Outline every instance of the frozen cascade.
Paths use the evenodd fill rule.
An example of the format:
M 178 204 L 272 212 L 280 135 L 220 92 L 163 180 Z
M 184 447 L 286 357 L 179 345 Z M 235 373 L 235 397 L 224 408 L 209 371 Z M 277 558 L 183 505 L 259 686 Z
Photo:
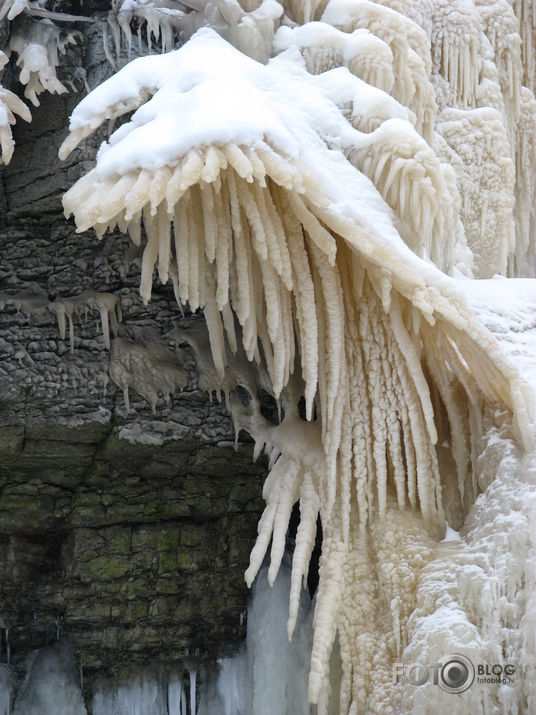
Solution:
M 312 638 L 312 611 L 308 594 L 303 589 L 301 598 L 296 630 L 291 643 L 288 639 L 286 626 L 289 608 L 289 598 L 291 579 L 290 565 L 284 561 L 272 589 L 268 582 L 268 567 L 263 568 L 256 579 L 248 612 L 247 640 L 244 649 L 233 657 L 221 660 L 219 673 L 216 682 L 209 683 L 202 694 L 198 715 L 289 715 L 309 715 L 312 711 L 307 702 L 307 684 Z
M 197 670 L 194 668 L 189 670 L 190 682 L 190 711 L 191 715 L 195 715 L 196 711 L 196 690 L 197 674 Z
M 88 715 L 86 710 L 78 682 L 78 674 L 72 652 L 67 643 L 61 642 L 34 652 L 30 657 L 27 674 L 16 699 L 13 715 L 53 715 Z M 2 691 L 0 687 L 0 713 L 2 704 Z M 2 671 L 0 671 L 0 685 L 2 682 Z
M 456 28 L 441 14 L 439 26 L 453 65 L 433 82 L 441 112 L 431 146 L 411 122 L 411 83 L 430 89 L 423 76 L 434 59 L 422 31 L 403 16 L 366 0 L 331 0 L 322 18 L 342 32 L 374 31 L 393 55 L 393 71 L 400 79 L 391 97 L 374 87 L 381 109 L 369 115 L 375 129 L 362 120 L 364 81 L 339 65 L 318 75 L 308 72 L 299 38 L 265 65 L 253 62 L 205 27 L 176 52 L 135 60 L 85 98 L 72 114 L 70 135 L 59 150 L 63 159 L 106 119 L 137 110 L 99 149 L 96 166 L 64 195 L 65 214 L 74 213 L 78 232 L 93 226 L 99 237 L 117 225 L 138 246 L 143 225 L 148 239 L 142 256 L 140 296 L 149 301 L 155 268 L 164 284 L 170 276 L 179 306 L 203 308 L 215 378 L 206 381 L 206 389 L 227 391 L 238 347 L 262 368 L 251 392 L 249 375 L 234 381 L 250 392 L 250 403 L 229 399 L 235 428 L 248 430 L 255 442 L 254 456 L 265 450 L 271 459 L 263 493 L 266 502 L 245 580 L 251 586 L 272 541 L 269 583 L 277 577 L 293 505 L 299 501 L 300 520 L 292 566 L 288 634 L 295 632 L 301 585 L 314 546 L 317 518 L 322 519 L 322 546 L 307 699 L 321 713 L 384 713 L 393 711 L 393 666 L 403 658 L 440 648 L 433 623 L 445 625 L 443 601 L 448 599 L 463 631 L 476 622 L 482 643 L 486 637 L 483 599 L 459 589 L 427 579 L 426 563 L 433 560 L 453 570 L 442 543 L 447 520 L 465 539 L 479 491 L 489 489 L 489 478 L 479 479 L 477 462 L 503 413 L 519 449 L 533 450 L 534 396 L 527 382 L 534 353 L 519 299 L 498 302 L 499 322 L 484 313 L 471 289 L 482 282 L 452 277 L 471 274 L 471 258 L 480 277 L 506 271 L 517 252 L 513 239 L 518 212 L 512 199 L 516 176 L 495 68 L 483 88 L 470 65 L 466 83 L 456 37 L 465 26 L 460 7 Z M 219 685 L 207 690 L 205 711 L 263 714 L 266 706 L 264 674 L 275 668 L 270 684 L 287 677 L 286 659 L 271 660 L 274 624 L 264 634 L 258 660 L 252 626 L 242 661 L 223 663 Z M 507 631 L 522 632 L 527 580 L 503 594 L 493 586 L 489 569 L 483 569 L 497 650 L 488 655 L 523 647 Z M 512 715 L 534 700 L 526 677 L 509 693 L 477 685 L 460 705 L 467 712 L 490 712 L 489 702 Z M 255 393 L 266 372 L 269 393 L 282 404 L 285 417 L 275 427 L 264 419 Z M 298 712 L 286 690 L 270 695 L 270 712 Z M 464 557 L 461 571 L 470 579 L 481 556 L 477 548 Z M 333 651 L 341 655 L 340 688 L 330 691 Z M 476 13 L 471 8 L 470 51 L 479 53 L 480 39 Z M 487 542 L 480 542 L 500 583 L 504 575 Z M 518 325 L 530 344 L 505 339 Z M 431 594 L 421 621 L 415 617 L 427 587 Z M 518 656 L 527 666 L 532 663 L 533 641 Z M 308 423 L 298 415 L 298 396 L 303 396 Z M 461 125 L 475 141 L 457 143 Z M 189 120 L 170 133 L 178 112 Z M 471 229 L 486 242 L 466 241 Z M 464 207 L 471 183 L 474 199 Z M 415 74 L 394 71 L 409 65 Z M 499 296 L 503 281 L 492 281 Z M 415 700 L 410 711 L 422 714 Z M 521 293 L 534 290 L 529 280 Z
M 186 715 L 187 710 L 185 689 L 184 691 L 182 678 L 179 676 L 173 676 L 170 680 L 168 686 L 168 711 L 169 715 Z
M 97 691 L 93 699 L 93 715 L 160 715 L 167 712 L 167 692 L 162 681 L 151 676 L 144 676 L 129 683 L 123 683 L 117 686 Z M 170 711 L 170 715 L 187 715 L 185 711 Z

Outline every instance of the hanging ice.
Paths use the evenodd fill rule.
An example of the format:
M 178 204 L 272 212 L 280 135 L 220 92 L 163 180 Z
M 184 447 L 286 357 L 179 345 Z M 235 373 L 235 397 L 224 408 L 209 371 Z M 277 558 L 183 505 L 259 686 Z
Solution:
M 14 675 L 9 666 L 0 663 L 0 715 L 10 715 L 12 710 L 13 701 L 15 686 L 15 680 Z
M 1 158 L 4 164 L 8 164 L 12 156 L 14 148 L 14 144 L 11 127 L 16 122 L 15 115 L 19 116 L 29 123 L 31 120 L 31 115 L 25 104 L 14 94 L 0 85 L 0 138 Z M 8 61 L 6 54 L 0 50 L 0 72 Z
M 205 685 L 198 715 L 245 715 L 251 713 L 258 715 L 309 715 L 310 708 L 307 702 L 307 677 L 312 635 L 311 620 L 309 612 L 310 602 L 304 591 L 300 603 L 297 636 L 291 643 L 287 638 L 286 625 L 290 587 L 290 566 L 284 562 L 272 589 L 267 584 L 267 569 L 262 569 L 253 588 L 248 614 L 247 637 L 245 648 L 236 656 L 222 660 L 219 664 L 220 669 L 216 682 Z

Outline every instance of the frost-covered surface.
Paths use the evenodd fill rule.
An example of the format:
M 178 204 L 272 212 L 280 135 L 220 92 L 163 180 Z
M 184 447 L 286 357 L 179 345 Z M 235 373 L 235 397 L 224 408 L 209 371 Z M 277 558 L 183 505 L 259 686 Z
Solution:
M 469 304 L 482 322 L 494 335 L 498 341 L 503 352 L 518 369 L 522 380 L 526 385 L 526 391 L 531 395 L 528 401 L 531 411 L 531 421 L 536 429 L 536 281 L 528 279 L 497 279 L 491 280 L 470 281 L 460 280 L 457 284 L 465 294 Z
M 443 542 L 436 547 L 420 576 L 416 599 L 417 606 L 408 621 L 408 644 L 404 652 L 405 662 L 438 662 L 446 653 L 464 653 L 475 663 L 512 664 L 516 669 L 512 683 L 489 683 L 454 697 L 429 684 L 419 688 L 406 688 L 399 703 L 403 712 L 427 715 L 436 712 L 468 713 L 532 712 L 536 706 L 534 642 L 534 563 L 536 543 L 533 524 L 536 507 L 534 452 L 523 456 L 513 442 L 508 422 L 499 420 L 498 427 L 490 427 L 483 441 L 483 449 L 476 463 L 476 474 L 482 492 L 473 506 L 461 530 L 461 540 Z

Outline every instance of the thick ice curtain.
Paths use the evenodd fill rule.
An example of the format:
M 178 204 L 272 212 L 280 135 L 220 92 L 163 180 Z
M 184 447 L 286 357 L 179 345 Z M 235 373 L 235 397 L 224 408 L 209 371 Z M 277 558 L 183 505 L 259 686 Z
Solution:
M 480 435 L 479 414 L 483 398 L 512 407 L 515 401 L 515 374 L 501 357 L 491 339 L 453 295 L 395 272 L 387 256 L 382 267 L 366 257 L 367 233 L 339 219 L 324 208 L 320 188 L 285 158 L 271 150 L 226 145 L 201 152 L 192 149 L 176 169 L 124 177 L 104 195 L 84 179 L 66 197 L 66 207 L 77 209 L 79 226 L 97 223 L 100 231 L 108 226 L 101 217 L 124 210 L 123 224 L 137 242 L 143 224 L 147 238 L 142 261 L 141 294 L 149 300 L 155 267 L 163 281 L 171 274 L 179 302 L 204 309 L 212 360 L 222 385 L 240 339 L 248 359 L 261 361 L 269 376 L 269 389 L 286 407 L 282 424 L 269 428 L 261 417 L 254 393 L 248 407 L 232 401 L 231 408 L 237 429 L 244 428 L 270 453 L 272 466 L 263 490 L 267 502 L 245 580 L 251 585 L 271 541 L 270 582 L 275 579 L 283 554 L 287 527 L 293 505 L 299 501 L 301 517 L 293 560 L 289 634 L 293 633 L 302 581 L 306 577 L 319 515 L 324 533 L 309 690 L 310 701 L 321 703 L 333 643 L 338 632 L 344 676 L 340 697 L 362 709 L 371 695 L 368 675 L 371 666 L 364 654 L 382 646 L 384 635 L 395 639 L 385 657 L 384 686 L 390 676 L 390 663 L 406 642 L 405 623 L 414 606 L 415 581 L 422 563 L 422 545 L 444 534 L 445 505 L 454 514 L 471 504 L 475 495 L 470 456 Z M 400 577 L 385 580 L 391 589 L 400 581 L 400 592 L 391 598 L 386 612 L 377 609 L 378 576 L 371 576 L 390 538 L 392 550 L 403 553 Z M 452 447 L 456 481 L 444 506 L 436 446 L 438 424 Z M 296 404 L 303 391 L 307 419 L 318 411 L 316 422 L 301 421 Z M 410 521 L 418 536 L 412 548 Z

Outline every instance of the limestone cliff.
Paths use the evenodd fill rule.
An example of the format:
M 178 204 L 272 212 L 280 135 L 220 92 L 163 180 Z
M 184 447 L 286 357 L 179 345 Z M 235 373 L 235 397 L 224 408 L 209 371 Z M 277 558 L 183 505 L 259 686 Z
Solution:
M 99 242 L 93 232 L 77 235 L 73 223 L 62 216 L 61 195 L 88 167 L 96 142 L 74 153 L 67 163 L 58 161 L 57 151 L 66 134 L 69 112 L 84 93 L 81 67 L 91 88 L 112 71 L 105 59 L 97 25 L 81 25 L 83 38 L 61 63 L 58 76 L 74 79 L 77 91 L 62 96 L 42 94 L 30 125 L 19 122 L 15 129 L 16 150 L 9 166 L 0 171 L 0 612 L 2 661 L 6 661 L 6 627 L 12 663 L 20 669 L 29 652 L 54 640 L 59 632 L 69 637 L 83 667 L 86 696 L 97 678 L 117 675 L 126 667 L 183 662 L 186 651 L 210 662 L 244 635 L 243 615 L 248 595 L 243 576 L 262 506 L 261 489 L 265 466 L 253 466 L 248 444 L 234 451 L 232 426 L 223 406 L 211 403 L 199 387 L 192 353 L 165 336 L 181 317 L 170 286 L 157 286 L 147 307 L 138 296 L 139 256 L 134 248 L 128 262 L 121 257 L 129 239 L 118 237 Z M 148 403 L 134 390 L 130 391 L 131 412 L 127 414 L 120 389 L 109 379 L 109 355 L 95 314 L 74 316 L 74 353 L 69 352 L 69 337 L 61 339 L 51 303 L 89 290 L 113 292 L 121 298 L 123 337 L 136 341 L 147 337 L 147 326 L 156 327 L 163 346 L 187 373 L 187 384 L 167 405 L 160 400 L 154 416 Z M 76 12 L 98 13 L 95 3 L 85 3 Z M 21 87 L 13 80 L 10 89 L 20 93 Z

